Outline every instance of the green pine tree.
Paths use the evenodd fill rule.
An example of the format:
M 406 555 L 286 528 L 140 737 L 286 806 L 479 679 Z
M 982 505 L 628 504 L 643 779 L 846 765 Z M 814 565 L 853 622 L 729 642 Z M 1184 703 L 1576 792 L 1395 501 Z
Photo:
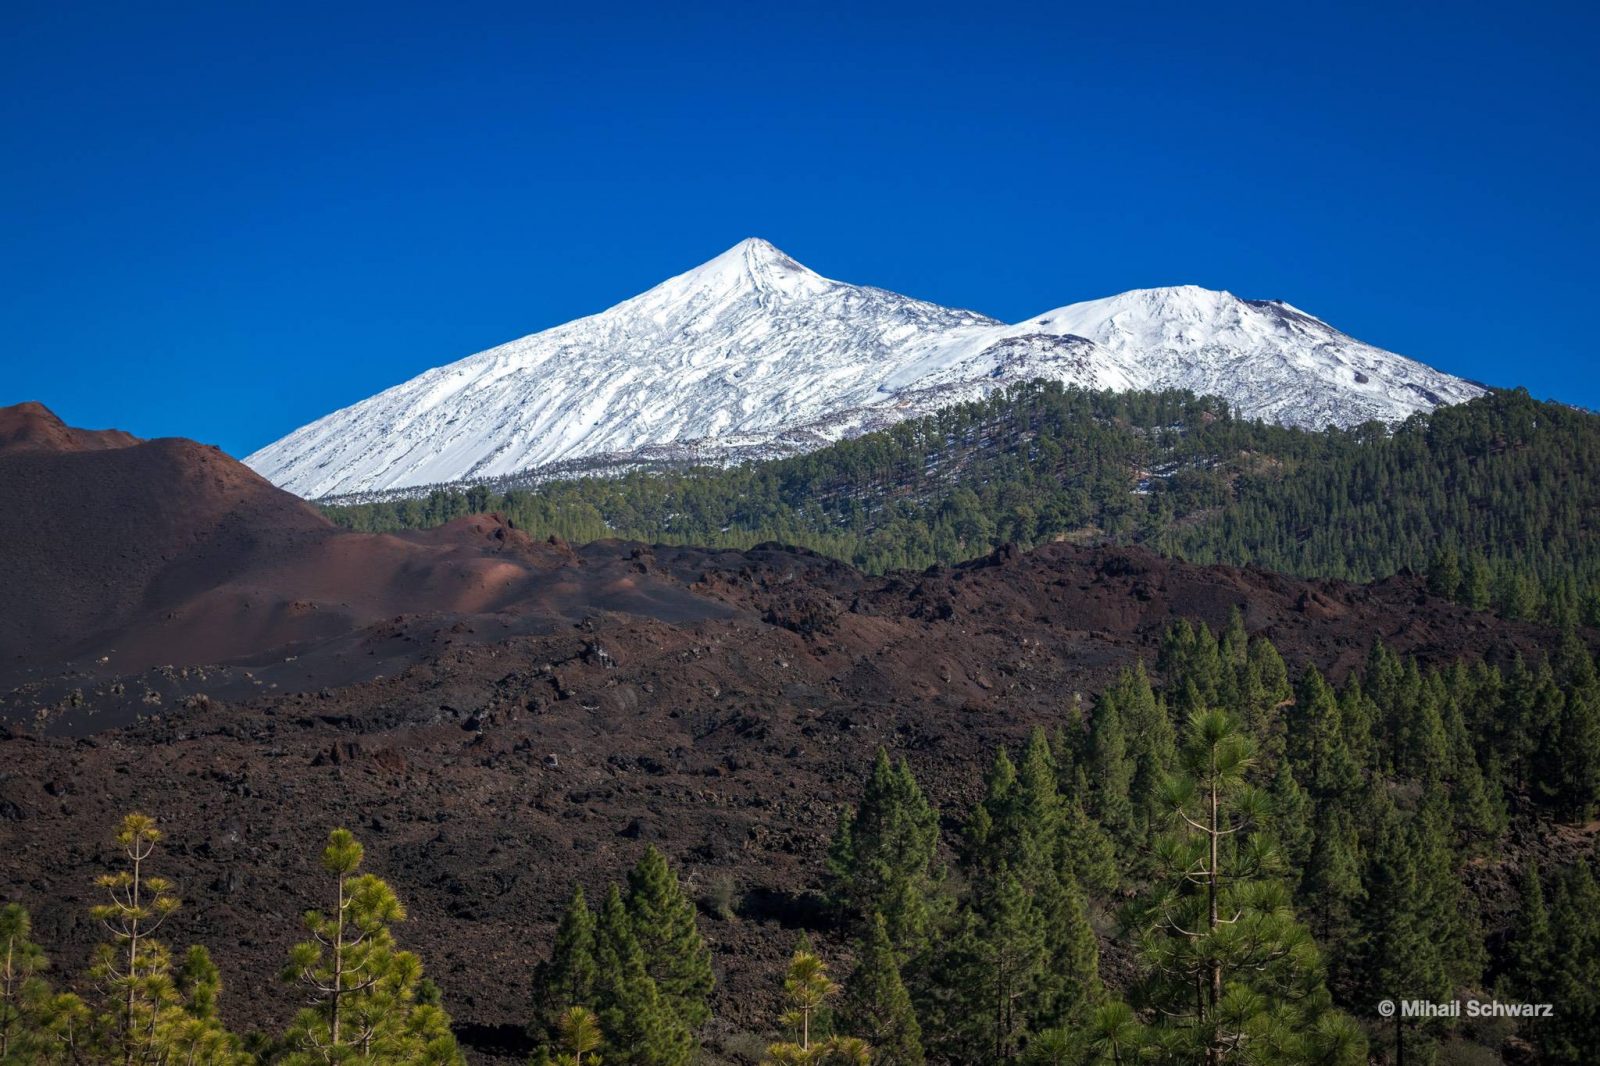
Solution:
M 11 1062 L 25 1063 L 29 1066 L 79 1066 L 105 1060 L 101 1054 L 105 1049 L 100 1040 L 100 1024 L 93 1010 L 76 994 L 69 992 L 55 992 L 41 982 L 33 987 L 33 994 L 25 1001 L 26 1019 L 20 1043 L 14 1046 Z
M 1507 971 L 1511 987 L 1529 1002 L 1548 1002 L 1548 987 L 1554 961 L 1554 939 L 1538 864 L 1531 859 L 1524 862 L 1521 879 L 1518 911 L 1508 951 Z
M 1100 1066 L 1118 1066 L 1137 1061 L 1141 1049 L 1147 1045 L 1147 1035 L 1134 1012 L 1125 1002 L 1113 1001 L 1096 1009 L 1086 1035 L 1088 1056 L 1086 1062 Z
M 1551 969 L 1545 989 L 1548 1001 L 1555 1007 L 1551 1018 L 1539 1020 L 1534 1036 L 1545 1061 L 1555 1066 L 1576 1066 L 1594 1062 L 1594 1034 L 1600 1031 L 1600 888 L 1591 862 L 1581 860 L 1556 879 L 1551 908 L 1551 926 L 1555 934 Z
M 1043 729 L 1036 727 L 1032 732 L 1017 768 L 1015 787 L 1009 802 L 994 813 L 997 818 L 991 837 L 991 847 L 1016 871 L 1030 891 L 1037 891 L 1056 876 L 1062 817 L 1061 804 L 1057 784 L 1057 766 Z
M 1014 1057 L 1025 1035 L 1029 1019 L 1036 1015 L 1045 963 L 1045 940 L 1038 913 L 1019 877 L 1002 862 L 992 888 L 979 903 L 981 976 L 971 1008 L 986 1020 L 991 1061 L 1002 1062 Z
M 1340 715 L 1346 746 L 1357 766 L 1363 768 L 1375 768 L 1375 744 L 1373 734 L 1377 718 L 1377 709 L 1366 694 L 1359 674 L 1351 673 L 1339 695 Z
M 1436 596 L 1455 599 L 1460 591 L 1462 576 L 1459 556 L 1453 547 L 1445 546 L 1435 552 L 1429 563 L 1427 571 L 1427 583 L 1429 591 Z
M 1478 915 L 1478 903 L 1462 882 L 1462 861 L 1454 845 L 1448 793 L 1441 785 L 1427 785 L 1417 814 L 1410 823 L 1419 884 L 1420 921 L 1437 937 L 1447 976 L 1453 987 L 1478 987 L 1486 964 L 1485 940 Z
M 1089 742 L 1088 777 L 1090 788 L 1089 812 L 1123 855 L 1131 854 L 1139 841 L 1132 792 L 1135 766 L 1128 756 L 1125 730 L 1121 710 L 1114 695 L 1103 694 L 1095 703 Z
M 553 1046 L 558 1042 L 558 1022 L 571 1008 L 593 1004 L 596 978 L 595 947 L 595 919 L 588 907 L 582 888 L 578 886 L 574 889 L 557 929 L 550 959 L 537 965 L 534 976 L 534 1010 L 529 1032 L 536 1041 Z
M 23 1055 L 32 1053 L 29 1006 L 48 993 L 42 975 L 48 967 L 48 961 L 42 948 L 31 940 L 31 917 L 21 905 L 13 903 L 0 907 L 0 1062 L 21 1061 Z M 8 1058 L 15 1053 L 16 1059 Z
M 1362 977 L 1356 1000 L 1375 1011 L 1380 1000 L 1398 1004 L 1409 999 L 1440 1003 L 1449 997 L 1451 987 L 1439 934 L 1427 924 L 1429 916 L 1423 881 L 1416 865 L 1416 834 L 1407 831 L 1392 806 L 1384 808 L 1369 859 L 1366 881 L 1367 903 L 1363 910 Z M 1394 1011 L 1390 1041 L 1396 1059 L 1419 1064 L 1431 1061 L 1436 1046 L 1428 1028 L 1407 1019 L 1399 1009 Z
M 1266 638 L 1255 638 L 1250 644 L 1246 662 L 1239 675 L 1239 715 L 1245 728 L 1256 740 L 1258 780 L 1270 778 L 1284 756 L 1286 726 L 1282 712 L 1293 700 L 1293 690 L 1286 665 L 1274 645 Z
M 216 1018 L 215 1005 L 221 982 L 203 949 L 186 957 L 182 968 L 175 968 L 168 947 L 155 935 L 181 907 L 170 881 L 149 872 L 162 834 L 151 817 L 134 812 L 123 818 L 116 839 L 125 867 L 96 879 L 108 900 L 90 910 L 112 938 L 98 947 L 89 976 L 105 995 L 106 1010 L 99 1020 L 99 1034 L 83 1043 L 98 1042 L 109 1061 L 120 1061 L 125 1066 L 155 1066 L 177 1058 L 202 1066 L 238 1066 L 246 1060 L 237 1040 Z M 56 1008 L 70 1024 L 78 1011 L 70 1001 L 58 1001 Z
M 1472 685 L 1465 670 L 1456 670 L 1440 682 L 1444 688 L 1443 724 L 1448 746 L 1448 774 L 1450 781 L 1451 804 L 1456 835 L 1463 841 L 1486 843 L 1502 833 L 1506 822 L 1506 812 L 1491 789 L 1479 760 L 1476 746 L 1467 727 L 1462 703 L 1471 698 Z
M 590 1066 L 601 1066 L 602 1060 L 597 1052 L 603 1043 L 603 1035 L 600 1029 L 598 1017 L 590 1010 L 582 1006 L 570 1006 L 559 1015 L 555 1025 L 556 1033 L 561 1052 L 553 1061 L 554 1066 L 583 1066 L 587 1054 Z
M 1288 877 L 1292 887 L 1299 883 L 1311 857 L 1315 835 L 1313 830 L 1310 798 L 1296 780 L 1287 761 L 1280 763 L 1269 790 L 1270 825 L 1281 854 L 1288 868 Z
M 798 948 L 791 959 L 784 981 L 785 1012 L 782 1021 L 795 1032 L 796 1039 L 770 1045 L 762 1066 L 871 1066 L 873 1049 L 863 1039 L 822 1033 L 815 1026 L 815 1019 L 827 1011 L 828 1001 L 838 992 L 838 986 L 830 978 L 824 964 L 806 942 Z
M 997 751 L 984 781 L 985 794 L 965 828 L 961 846 L 963 866 L 973 875 L 992 875 L 1011 846 L 1007 829 L 1016 825 L 1012 810 L 1017 802 L 1016 791 L 1017 773 L 1016 768 L 1005 748 L 1001 747 Z
M 1468 558 L 1463 568 L 1459 597 L 1462 602 L 1474 610 L 1487 610 L 1491 603 L 1491 580 L 1490 569 L 1482 556 L 1475 553 Z
M 595 940 L 596 977 L 595 990 L 596 1007 L 606 1039 L 604 1057 L 611 1066 L 681 1066 L 693 1060 L 696 1046 L 691 1031 L 667 1002 L 646 969 L 646 961 L 620 890 L 613 884 L 596 921 Z
M 1119 880 L 1114 846 L 1099 825 L 1087 814 L 1082 799 L 1089 791 L 1080 767 L 1075 773 L 1072 787 L 1062 803 L 1060 861 L 1065 872 L 1069 872 L 1085 890 L 1103 896 L 1113 891 Z
M 922 1042 L 930 1060 L 951 1062 L 985 1062 L 992 1049 L 990 1027 L 988 1023 L 990 1002 L 988 986 L 990 974 L 978 916 L 969 901 L 959 908 L 930 948 L 926 958 L 906 973 L 922 1034 Z
M 171 1013 L 165 1018 L 160 1037 L 163 1053 L 161 1061 L 197 1066 L 242 1066 L 255 1060 L 243 1050 L 240 1040 L 222 1025 L 217 1012 L 222 990 L 220 972 L 204 946 L 196 945 L 189 949 L 175 975 L 175 986 L 182 1003 L 182 1009 Z
M 296 1017 L 287 1033 L 284 1066 L 321 1066 L 326 1063 L 415 1063 L 421 1066 L 460 1066 L 465 1062 L 451 1032 L 449 1017 L 438 1005 L 424 1001 L 422 964 L 416 954 L 398 949 L 390 927 L 406 918 L 404 907 L 390 886 L 375 875 L 360 872 L 365 850 L 348 830 L 334 829 L 322 854 L 321 867 L 331 878 L 331 910 L 306 912 L 304 923 L 310 938 L 294 947 L 283 976 L 306 994 L 313 1004 Z
M 91 915 L 109 931 L 112 939 L 98 947 L 91 976 L 106 993 L 108 1011 L 104 1017 L 108 1050 L 126 1065 L 152 1061 L 159 1053 L 155 1037 L 161 1015 L 175 1006 L 178 1000 L 171 981 L 170 951 L 154 935 L 181 906 L 168 879 L 151 875 L 149 867 L 162 834 L 150 817 L 132 812 L 122 820 L 116 840 L 126 867 L 98 878 L 95 884 L 107 893 L 108 902 L 91 907 Z
M 1361 857 L 1358 835 L 1348 818 L 1339 807 L 1329 802 L 1317 812 L 1311 850 L 1302 879 L 1300 897 L 1314 935 L 1328 953 L 1335 971 L 1342 974 L 1349 955 L 1349 944 L 1357 929 L 1357 912 L 1364 894 Z
M 1020 1060 L 1026 1066 L 1071 1066 L 1081 1060 L 1083 1054 L 1081 1036 L 1075 1031 L 1059 1028 L 1040 1031 L 1032 1036 Z
M 709 997 L 715 985 L 710 952 L 699 931 L 696 919 L 696 909 L 660 851 L 651 845 L 629 875 L 625 905 L 648 972 L 666 1005 L 675 1012 L 687 1030 L 695 1032 L 710 1018 Z
M 1176 765 L 1180 774 L 1164 783 L 1162 795 L 1174 829 L 1157 842 L 1163 878 L 1129 911 L 1128 922 L 1136 932 L 1147 976 L 1142 992 L 1159 1019 L 1150 1036 L 1152 1054 L 1214 1065 L 1241 1060 L 1244 1050 L 1269 1047 L 1290 1060 L 1335 1056 L 1340 1063 L 1358 1063 L 1365 1051 L 1349 1022 L 1332 1009 L 1320 958 L 1308 930 L 1296 919 L 1273 842 L 1258 830 L 1267 800 L 1248 783 L 1255 754 L 1254 740 L 1226 712 L 1210 711 L 1192 715 Z
M 1288 719 L 1287 752 L 1296 777 L 1316 801 L 1349 794 L 1360 785 L 1360 771 L 1347 745 L 1339 703 L 1333 691 L 1314 667 L 1308 667 L 1297 689 L 1295 702 Z
M 1132 670 L 1123 670 L 1109 696 L 1120 712 L 1128 757 L 1132 763 L 1129 791 L 1141 832 L 1146 832 L 1155 815 L 1153 807 L 1158 786 L 1167 773 L 1175 754 L 1174 732 L 1165 706 L 1156 698 L 1141 660 Z M 1233 669 L 1225 670 L 1232 686 Z M 1243 638 L 1231 637 L 1232 642 Z
M 842 1030 L 865 1040 L 873 1047 L 873 1066 L 920 1066 L 924 1061 L 920 1027 L 908 992 L 902 980 L 898 957 L 881 915 L 873 915 L 868 925 L 868 934 L 858 948 L 858 962 L 844 989 L 840 1019 Z
M 1029 1024 L 1033 1030 L 1080 1025 L 1088 1016 L 1101 996 L 1098 943 L 1089 921 L 1087 901 L 1081 887 L 1069 869 L 1062 867 L 1036 893 L 1036 904 L 1042 924 L 1045 960 L 1039 979 L 1039 1000 Z
M 1547 789 L 1551 804 L 1559 816 L 1573 822 L 1587 821 L 1600 805 L 1600 683 L 1594 663 L 1587 650 L 1572 632 L 1568 631 L 1563 637 L 1554 668 L 1565 695 L 1559 713 L 1547 727 L 1539 755 L 1539 774 L 1550 779 Z
M 930 899 L 937 883 L 932 867 L 938 842 L 938 818 L 904 759 L 892 766 L 887 753 L 880 748 L 858 808 L 844 811 L 829 854 L 828 866 L 841 901 L 858 916 L 881 914 L 889 926 L 890 936 L 902 958 L 907 958 L 924 948 L 931 920 Z

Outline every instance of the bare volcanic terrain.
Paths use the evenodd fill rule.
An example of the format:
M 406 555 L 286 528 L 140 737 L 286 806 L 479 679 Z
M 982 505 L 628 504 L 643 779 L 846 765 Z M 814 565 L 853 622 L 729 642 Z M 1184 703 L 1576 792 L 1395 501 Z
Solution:
M 118 432 L 92 433 L 68 428 L 39 404 L 0 409 L 0 535 L 4 609 L 0 614 L 0 687 L 73 665 L 103 676 L 163 665 L 238 663 L 261 665 L 312 656 L 295 674 L 304 685 L 373 673 L 372 650 L 335 647 L 339 640 L 378 621 L 408 616 L 496 618 L 503 629 L 541 628 L 610 608 L 681 621 L 726 609 L 623 567 L 604 572 L 582 566 L 564 545 L 538 544 L 494 518 L 478 517 L 410 536 L 354 535 L 336 530 L 314 507 L 279 489 L 214 448 L 179 439 L 143 441 Z
M 31 907 L 39 936 L 74 973 L 98 934 L 87 914 L 115 820 L 130 808 L 153 814 L 169 833 L 158 871 L 175 877 L 187 904 L 166 930 L 172 942 L 212 945 L 230 985 L 224 1011 L 238 1028 L 280 1028 L 296 1004 L 272 979 L 298 934 L 298 914 L 323 902 L 314 857 L 329 827 L 346 825 L 366 841 L 371 868 L 394 883 L 411 910 L 400 935 L 421 952 L 471 1050 L 482 1060 L 520 1055 L 532 964 L 547 951 L 555 917 L 575 880 L 596 895 L 656 842 L 701 895 L 730 899 L 733 915 L 703 919 L 720 975 L 713 1046 L 730 1031 L 768 1029 L 777 975 L 799 926 L 830 936 L 814 894 L 838 806 L 851 800 L 877 746 L 905 755 L 949 820 L 960 815 L 997 743 L 1017 740 L 1035 723 L 1055 724 L 1136 657 L 1152 661 L 1162 633 L 1178 617 L 1221 626 L 1236 607 L 1292 661 L 1343 676 L 1378 639 L 1425 660 L 1492 659 L 1550 644 L 1555 635 L 1428 597 L 1412 576 L 1361 586 L 1169 561 L 1138 549 L 1005 550 L 963 567 L 872 577 L 808 552 L 767 545 L 741 553 L 602 541 L 579 548 L 535 542 L 490 516 L 407 537 L 345 533 L 217 451 L 188 442 L 80 435 L 35 407 L 0 412 L 0 655 L 6 735 L 0 737 L 0 895 Z

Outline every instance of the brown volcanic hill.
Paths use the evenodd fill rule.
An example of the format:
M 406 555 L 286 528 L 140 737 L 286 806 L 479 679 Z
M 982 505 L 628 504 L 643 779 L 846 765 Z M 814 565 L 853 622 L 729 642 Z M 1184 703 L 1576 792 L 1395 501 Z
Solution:
M 124 447 L 139 443 L 139 439 L 121 430 L 92 431 L 69 427 L 43 404 L 29 401 L 0 409 L 0 453 L 25 450 L 68 451 L 82 451 Z
M 402 536 L 354 534 L 336 529 L 313 506 L 277 488 L 219 450 L 182 439 L 142 441 L 120 433 L 98 434 L 69 429 L 39 404 L 0 409 L 0 498 L 8 503 L 0 512 L 0 589 L 0 682 L 104 660 L 107 671 L 131 671 L 154 665 L 211 663 L 295 654 L 398 614 L 468 615 L 512 611 L 523 628 L 562 619 L 596 605 L 674 617 L 720 612 L 679 590 L 654 589 L 649 581 L 618 585 L 583 572 L 569 549 L 534 544 L 497 517 L 479 516 L 421 534 Z
M 332 527 L 313 508 L 282 492 L 215 449 L 184 440 L 126 441 L 89 440 L 48 415 L 10 408 L 0 412 L 0 425 L 21 425 L 20 441 L 0 451 L 0 497 L 8 501 L 0 516 L 6 603 L 0 614 L 0 665 L 47 654 L 64 658 L 115 641 L 118 631 L 143 613 L 171 608 L 210 585 L 248 568 L 255 557 L 294 540 L 305 541 L 327 536 Z

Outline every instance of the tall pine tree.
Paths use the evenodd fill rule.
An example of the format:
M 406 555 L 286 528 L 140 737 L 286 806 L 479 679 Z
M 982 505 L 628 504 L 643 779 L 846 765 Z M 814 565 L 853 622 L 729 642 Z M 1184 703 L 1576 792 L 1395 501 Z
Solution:
M 661 993 L 647 969 L 646 962 L 621 893 L 616 885 L 611 886 L 597 920 L 595 932 L 595 955 L 596 967 L 595 1002 L 605 1040 L 604 1060 L 614 1066 L 683 1066 L 694 1059 L 695 1043 L 691 1031 Z
M 427 1066 L 459 1066 L 464 1062 L 444 1011 L 421 996 L 422 966 L 417 956 L 397 948 L 390 926 L 405 919 L 405 909 L 390 886 L 374 875 L 359 872 L 364 859 L 364 847 L 345 829 L 332 830 L 321 856 L 321 866 L 330 879 L 330 911 L 308 911 L 303 921 L 311 938 L 293 947 L 283 978 L 299 987 L 311 1002 L 292 1022 L 285 1042 L 293 1050 L 282 1060 L 288 1066 L 321 1066 L 327 1062 L 376 1064 L 401 1061 Z
M 557 929 L 551 957 L 537 966 L 534 975 L 534 1012 L 529 1031 L 534 1040 L 553 1047 L 559 1038 L 558 1021 L 569 1009 L 580 1006 L 593 1007 L 596 978 L 595 945 L 595 920 L 587 905 L 582 887 L 574 888 Z
M 625 902 L 630 921 L 648 972 L 668 1008 L 674 1012 L 688 1031 L 695 1032 L 710 1018 L 709 997 L 715 985 L 710 953 L 697 927 L 696 910 L 664 856 L 652 844 L 629 875 Z
M 873 915 L 868 924 L 868 932 L 857 952 L 858 962 L 844 988 L 840 1021 L 844 1032 L 861 1038 L 872 1046 L 873 1066 L 922 1066 L 924 1059 L 920 1027 L 911 1000 L 901 976 L 899 962 L 885 922 L 880 915 Z
M 843 813 L 827 861 L 839 897 L 857 917 L 883 916 L 897 952 L 906 959 L 924 948 L 931 923 L 930 900 L 935 884 L 933 863 L 938 841 L 938 816 L 924 796 L 906 760 L 892 765 L 885 750 L 879 749 L 859 806 Z
M 1121 709 L 1114 694 L 1104 693 L 1095 703 L 1089 740 L 1088 775 L 1090 790 L 1089 811 L 1122 854 L 1129 855 L 1137 845 L 1139 836 L 1132 793 L 1135 767 L 1127 752 L 1126 734 Z
M 1307 930 L 1296 919 L 1271 840 L 1258 830 L 1266 799 L 1248 783 L 1255 752 L 1254 741 L 1224 711 L 1209 711 L 1192 715 L 1177 763 L 1179 775 L 1166 782 L 1161 793 L 1174 829 L 1157 844 L 1164 877 L 1130 912 L 1128 920 L 1137 933 L 1147 974 L 1143 993 L 1160 1020 L 1151 1036 L 1158 1054 L 1216 1065 L 1240 1060 L 1247 1050 L 1270 1044 L 1288 1057 L 1336 1057 L 1336 1061 L 1356 1063 L 1364 1052 L 1350 1022 L 1332 1009 L 1318 953 Z

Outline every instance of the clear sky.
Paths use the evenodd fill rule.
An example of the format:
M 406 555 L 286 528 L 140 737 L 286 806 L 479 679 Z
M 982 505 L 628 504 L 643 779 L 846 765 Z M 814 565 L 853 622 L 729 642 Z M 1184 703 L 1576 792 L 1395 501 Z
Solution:
M 1600 18 L 1591 4 L 1199 4 L 561 4 L 109 4 L 7 1 L 0 15 L 0 404 L 38 398 L 76 424 L 199 438 L 241 455 L 308 421 L 430 367 L 606 307 L 755 234 L 822 273 L 1015 320 L 1062 304 L 1144 286 L 1191 283 L 1295 303 L 1358 337 L 1472 378 L 1600 408 L 1595 339 Z

